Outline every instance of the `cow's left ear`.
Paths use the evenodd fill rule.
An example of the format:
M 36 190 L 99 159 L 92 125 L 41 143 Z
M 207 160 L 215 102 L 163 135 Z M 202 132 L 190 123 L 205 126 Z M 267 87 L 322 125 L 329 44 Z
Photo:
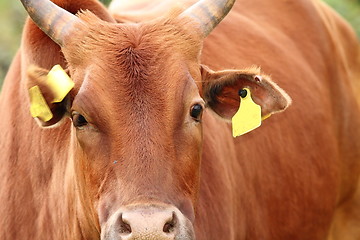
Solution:
M 30 109 L 31 116 L 36 119 L 38 124 L 43 127 L 50 127 L 58 124 L 64 117 L 68 115 L 71 102 L 71 91 L 74 87 L 74 83 L 60 65 L 55 65 L 50 71 L 48 70 L 33 66 L 30 67 L 27 72 L 27 88 L 29 93 Z
M 235 70 L 213 71 L 203 65 L 201 66 L 202 82 L 202 95 L 208 106 L 216 113 L 223 118 L 230 120 L 239 109 L 240 103 L 239 91 L 245 88 L 249 89 L 251 92 L 251 97 L 255 103 L 261 106 L 261 114 L 263 118 L 265 118 L 270 115 L 285 110 L 291 103 L 291 99 L 288 94 L 273 82 L 271 81 L 270 76 L 262 75 L 259 68 L 251 68 L 243 70 Z

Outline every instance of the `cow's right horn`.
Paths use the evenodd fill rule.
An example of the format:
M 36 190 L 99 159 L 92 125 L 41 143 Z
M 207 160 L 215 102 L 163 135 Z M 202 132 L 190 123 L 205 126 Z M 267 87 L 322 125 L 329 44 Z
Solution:
M 196 3 L 189 8 L 180 15 L 183 16 L 187 16 L 191 18 L 196 22 L 199 23 L 203 36 L 206 37 L 221 21 L 228 13 L 231 9 L 235 2 L 235 0 L 201 0 Z
M 21 0 L 21 1 L 29 15 L 39 28 L 45 33 L 54 41 L 59 45 L 63 47 L 65 35 L 66 37 L 70 32 L 75 22 L 81 21 L 76 16 L 65 10 L 48 0 Z

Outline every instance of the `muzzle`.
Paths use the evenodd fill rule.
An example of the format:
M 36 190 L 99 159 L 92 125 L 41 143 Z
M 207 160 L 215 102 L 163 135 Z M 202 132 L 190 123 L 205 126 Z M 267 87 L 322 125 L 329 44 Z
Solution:
M 175 207 L 170 205 L 154 204 L 149 205 L 141 204 L 134 205 L 129 205 L 121 208 L 111 216 L 106 223 L 102 226 L 101 240 L 195 240 L 194 230 L 191 222 Z

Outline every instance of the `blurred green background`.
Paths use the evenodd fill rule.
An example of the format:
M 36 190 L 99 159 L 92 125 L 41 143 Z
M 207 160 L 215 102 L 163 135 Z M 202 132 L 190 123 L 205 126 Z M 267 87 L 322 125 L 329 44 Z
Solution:
M 0 71 L 0 89 L 4 78 L 12 59 L 18 48 L 20 44 L 20 39 L 22 28 L 26 14 L 19 0 L 0 0 Z M 346 19 L 352 24 L 356 31 L 359 37 L 360 35 L 360 0 L 324 0 L 334 8 Z M 112 0 L 101 0 L 106 5 Z M 130 0 L 123 0 L 126 1 L 132 1 Z

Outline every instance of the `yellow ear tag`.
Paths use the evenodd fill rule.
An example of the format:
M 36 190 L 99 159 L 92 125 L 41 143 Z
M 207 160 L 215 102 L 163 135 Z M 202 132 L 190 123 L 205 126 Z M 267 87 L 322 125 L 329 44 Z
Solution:
M 54 95 L 53 103 L 60 102 L 62 101 L 74 86 L 74 83 L 64 70 L 62 68 L 60 65 L 55 65 L 50 71 L 47 76 L 47 84 L 49 88 L 50 88 Z
M 32 117 L 36 117 L 46 122 L 52 119 L 53 115 L 51 111 L 38 86 L 35 86 L 29 89 L 30 101 L 30 110 Z
M 240 89 L 239 93 L 241 101 L 239 109 L 236 113 L 232 118 L 232 122 L 233 136 L 234 138 L 249 132 L 255 129 L 261 125 L 261 107 L 252 100 L 251 95 L 250 89 L 245 88 L 241 90 Z

